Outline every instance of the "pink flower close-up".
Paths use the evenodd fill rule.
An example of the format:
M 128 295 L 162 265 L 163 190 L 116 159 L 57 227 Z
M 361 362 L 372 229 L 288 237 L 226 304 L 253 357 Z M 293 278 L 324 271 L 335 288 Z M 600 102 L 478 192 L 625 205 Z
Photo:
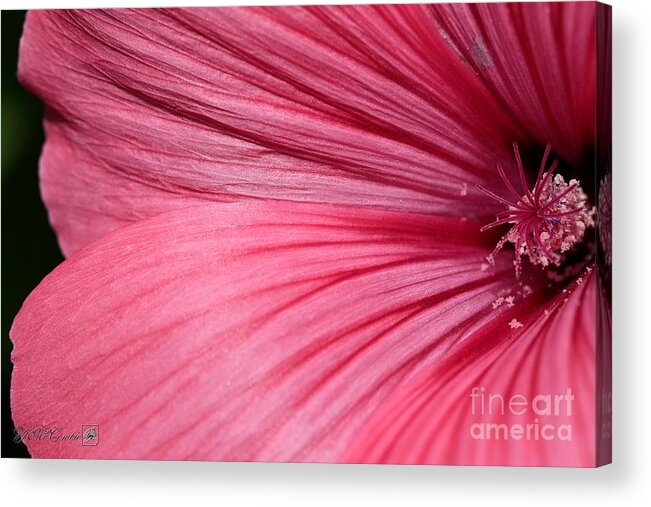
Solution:
M 600 386 L 610 385 L 595 365 L 610 363 L 610 277 L 601 274 L 610 263 L 610 176 L 594 169 L 611 155 L 601 118 L 610 115 L 610 102 L 598 109 L 599 77 L 609 72 L 610 13 L 592 2 L 534 3 L 33 11 L 28 14 L 20 47 L 19 80 L 45 103 L 45 143 L 40 161 L 41 194 L 66 260 L 43 280 L 24 303 L 13 324 L 11 407 L 16 428 L 59 426 L 65 433 L 89 424 L 99 427 L 99 445 L 85 446 L 52 439 L 25 440 L 32 457 L 186 460 L 593 466 L 610 460 L 610 450 L 599 443 Z M 553 400 L 549 414 L 509 410 L 493 400 L 516 395 L 530 403 L 539 395 Z M 492 423 L 522 424 L 524 434 L 492 427 Z

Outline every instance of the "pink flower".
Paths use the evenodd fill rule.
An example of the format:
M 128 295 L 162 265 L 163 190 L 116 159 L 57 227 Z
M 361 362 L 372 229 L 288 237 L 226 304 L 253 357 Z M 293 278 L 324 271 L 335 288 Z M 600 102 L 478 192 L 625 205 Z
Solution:
M 508 4 L 79 11 L 30 12 L 21 46 L 19 77 L 46 105 L 46 142 L 41 160 L 42 194 L 67 260 L 44 280 L 25 302 L 13 325 L 12 413 L 17 427 L 58 426 L 64 434 L 89 424 L 98 426 L 99 446 L 85 446 L 54 439 L 25 441 L 34 457 L 59 457 L 546 465 L 595 465 L 595 300 L 599 279 L 594 269 L 594 175 L 596 58 L 595 3 L 536 4 Z M 572 440 L 477 440 L 472 433 L 473 422 L 536 422 L 534 415 L 478 415 L 470 409 L 480 392 L 531 397 L 543 392 L 566 397 L 555 425 L 572 424 Z

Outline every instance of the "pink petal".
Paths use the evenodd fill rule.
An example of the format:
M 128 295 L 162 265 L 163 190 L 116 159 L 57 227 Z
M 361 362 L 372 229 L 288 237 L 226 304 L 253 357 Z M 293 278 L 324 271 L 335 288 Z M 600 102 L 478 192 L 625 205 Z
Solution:
M 596 372 L 596 404 L 597 428 L 596 442 L 597 446 L 596 455 L 597 465 L 612 463 L 612 323 L 612 308 L 611 295 L 609 295 L 601 277 L 597 277 L 598 294 L 596 303 L 597 315 L 596 323 L 597 329 L 595 368 Z
M 548 303 L 548 309 L 538 305 L 525 305 L 516 312 L 517 320 L 524 326 L 515 332 L 502 324 L 485 326 L 469 339 L 473 346 L 452 355 L 415 379 L 396 390 L 359 430 L 357 442 L 345 459 L 358 462 L 461 464 L 527 466 L 595 466 L 595 279 L 593 272 L 570 293 L 561 293 Z M 475 423 L 507 424 L 508 438 L 490 439 L 472 438 L 471 429 L 479 438 L 482 427 L 473 427 Z M 553 440 L 536 439 L 533 427 L 530 441 L 526 437 L 526 424 L 534 424 L 537 420 L 540 426 L 552 424 L 556 432 Z M 530 405 L 537 395 L 552 395 L 552 416 L 534 414 Z M 485 413 L 481 413 L 481 398 L 477 397 L 474 416 L 471 396 L 473 388 L 484 389 Z M 524 395 L 528 404 L 526 413 L 520 416 L 522 398 L 516 398 L 513 414 L 508 408 L 512 395 Z M 558 438 L 559 427 L 571 424 L 571 442 Z M 559 398 L 558 416 L 554 414 L 557 395 L 567 395 L 570 388 L 572 397 L 568 414 L 566 398 Z M 525 433 L 519 439 L 511 438 L 512 426 L 523 425 Z M 540 411 L 546 408 L 544 398 L 538 406 Z M 495 410 L 492 416 L 488 413 L 489 405 Z M 502 415 L 502 401 L 496 395 L 501 396 L 505 407 Z M 484 425 L 484 436 L 490 434 Z M 488 395 L 494 395 L 490 405 Z M 561 434 L 566 437 L 566 427 Z
M 12 414 L 16 425 L 25 428 L 48 425 L 61 427 L 63 434 L 79 430 L 83 424 L 99 424 L 99 446 L 89 448 L 74 442 L 35 440 L 26 442 L 33 456 L 177 459 L 340 461 L 361 424 L 397 385 L 432 367 L 449 349 L 466 340 L 489 322 L 502 321 L 490 307 L 495 295 L 512 283 L 512 266 L 506 261 L 493 272 L 482 272 L 478 265 L 489 250 L 475 240 L 477 223 L 421 215 L 291 203 L 250 203 L 242 204 L 211 204 L 170 212 L 115 231 L 72 256 L 43 281 L 25 302 L 10 331 L 13 342 Z
M 472 71 L 454 54 L 433 27 L 426 7 L 402 5 L 394 6 L 316 7 L 169 10 L 53 11 L 30 12 L 21 46 L 20 79 L 48 105 L 47 129 L 48 139 L 42 164 L 43 193 L 64 250 L 68 255 L 120 224 L 138 217 L 188 205 L 187 201 L 232 199 L 240 196 L 359 205 L 451 215 L 477 216 L 491 214 L 493 203 L 475 189 L 475 183 L 496 180 L 495 161 L 511 162 L 510 143 L 521 135 Z
M 528 3 L 507 3 L 496 4 L 438 4 L 430 6 L 436 23 L 454 52 L 474 70 L 506 111 L 541 145 L 551 142 L 555 149 L 575 165 L 580 161 L 586 146 L 594 146 L 595 126 L 596 46 L 594 2 Z
M 57 233 L 60 246 L 65 255 L 70 255 L 80 249 L 91 239 L 100 237 L 118 228 L 165 211 L 205 203 L 207 199 L 195 192 L 179 188 L 172 191 L 155 187 L 153 183 L 141 178 L 136 171 L 130 174 L 115 171 L 110 165 L 98 161 L 92 151 L 68 139 L 61 124 L 55 121 L 45 121 L 45 127 L 47 138 L 40 161 L 40 179 L 42 196 L 47 205 L 51 225 Z M 211 200 L 220 200 L 220 196 L 214 196 Z

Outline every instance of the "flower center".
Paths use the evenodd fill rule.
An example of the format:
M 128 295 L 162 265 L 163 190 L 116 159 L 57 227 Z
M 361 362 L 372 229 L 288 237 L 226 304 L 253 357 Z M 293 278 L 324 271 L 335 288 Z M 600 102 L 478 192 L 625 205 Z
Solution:
M 522 193 L 518 192 L 507 177 L 500 163 L 497 168 L 506 188 L 514 200 L 501 197 L 480 185 L 478 188 L 495 200 L 505 205 L 507 209 L 497 214 L 495 221 L 481 228 L 482 231 L 505 224 L 512 224 L 511 228 L 498 242 L 492 254 L 486 258 L 490 265 L 494 264 L 494 257 L 507 242 L 515 245 L 515 264 L 516 277 L 520 278 L 522 269 L 521 257 L 526 256 L 532 264 L 545 268 L 550 265 L 558 266 L 562 263 L 564 256 L 574 245 L 581 242 L 588 227 L 594 226 L 594 208 L 587 206 L 587 197 L 577 180 L 573 179 L 566 183 L 561 174 L 553 175 L 559 160 L 555 160 L 547 170 L 547 162 L 551 149 L 551 144 L 546 146 L 535 184 L 530 191 L 527 185 L 525 174 L 517 143 L 513 147 L 518 169 Z

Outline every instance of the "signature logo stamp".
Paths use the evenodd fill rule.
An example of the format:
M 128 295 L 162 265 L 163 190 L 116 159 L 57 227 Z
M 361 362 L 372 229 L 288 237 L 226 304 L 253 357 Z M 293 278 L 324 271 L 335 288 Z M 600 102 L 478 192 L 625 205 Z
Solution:
M 99 425 L 82 425 L 82 446 L 97 446 L 99 443 Z

